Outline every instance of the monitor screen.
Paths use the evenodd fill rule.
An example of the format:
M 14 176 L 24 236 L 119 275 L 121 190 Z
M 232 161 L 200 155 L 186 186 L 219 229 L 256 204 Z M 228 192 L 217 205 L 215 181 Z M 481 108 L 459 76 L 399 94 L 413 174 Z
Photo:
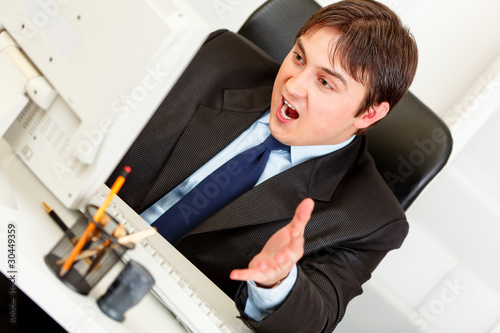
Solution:
M 109 0 L 11 0 L 0 2 L 0 32 L 10 41 L 10 53 L 3 49 L 0 59 L 1 65 L 19 69 L 15 82 L 21 86 L 22 100 L 14 104 L 20 111 L 5 131 L 4 137 L 23 161 L 49 190 L 68 208 L 81 208 L 108 177 L 194 55 L 210 31 L 209 27 L 191 6 L 192 0 L 122 0 L 118 2 Z M 13 76 L 0 78 L 9 86 L 15 80 Z

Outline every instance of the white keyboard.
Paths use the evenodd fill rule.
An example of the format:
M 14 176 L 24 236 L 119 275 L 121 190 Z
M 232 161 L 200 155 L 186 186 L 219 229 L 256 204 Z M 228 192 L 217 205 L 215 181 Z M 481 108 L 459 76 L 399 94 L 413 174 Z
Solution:
M 124 256 L 125 261 L 133 259 L 146 267 L 154 277 L 155 283 L 152 292 L 156 297 L 178 320 L 184 326 L 188 332 L 198 332 L 203 333 L 220 332 L 224 333 L 237 332 L 252 332 L 243 322 L 236 318 L 239 314 L 232 300 L 217 287 L 160 235 L 157 234 L 136 245 L 135 249 L 126 252 Z M 147 223 L 120 199 L 115 197 L 107 212 L 114 217 L 118 222 L 123 223 L 129 234 L 150 227 Z M 103 186 L 102 190 L 95 196 L 91 203 L 99 205 L 108 193 L 107 187 Z

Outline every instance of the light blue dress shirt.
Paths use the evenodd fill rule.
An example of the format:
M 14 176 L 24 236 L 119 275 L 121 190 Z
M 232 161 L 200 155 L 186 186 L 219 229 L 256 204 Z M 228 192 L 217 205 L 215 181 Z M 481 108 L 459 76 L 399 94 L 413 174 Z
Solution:
M 261 143 L 270 135 L 269 124 L 270 115 L 268 111 L 222 151 L 175 188 L 142 213 L 141 217 L 146 221 L 151 224 L 207 176 L 233 157 L 247 149 Z M 310 159 L 331 153 L 346 146 L 356 137 L 352 137 L 342 143 L 334 145 L 300 146 L 290 146 L 290 152 L 280 150 L 272 151 L 263 173 L 257 182 L 256 186 L 275 175 Z M 259 288 L 253 281 L 248 281 L 248 289 L 249 293 L 245 309 L 245 313 L 250 317 L 258 321 L 263 319 L 282 303 L 294 285 L 297 275 L 297 269 L 295 265 L 287 278 L 277 287 L 270 289 Z

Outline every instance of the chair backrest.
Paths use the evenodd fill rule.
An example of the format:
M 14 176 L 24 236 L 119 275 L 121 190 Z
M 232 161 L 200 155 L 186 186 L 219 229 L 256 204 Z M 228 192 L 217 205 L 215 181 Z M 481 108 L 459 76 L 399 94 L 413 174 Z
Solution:
M 251 41 L 258 46 L 279 63 L 281 63 L 294 45 L 296 33 L 315 11 L 319 10 L 322 7 L 313 0 L 271 0 L 266 2 L 253 12 L 240 29 L 238 33 Z
M 410 92 L 409 92 L 390 113 L 367 133 L 368 149 L 375 161 L 378 170 L 398 199 L 405 211 L 427 185 L 445 165 L 451 153 L 452 147 L 452 137 L 447 125 L 432 111 Z M 293 46 L 296 34 L 300 28 L 314 12 L 322 7 L 313 0 L 269 0 L 260 7 L 251 15 L 238 32 L 261 48 L 275 60 L 281 63 Z

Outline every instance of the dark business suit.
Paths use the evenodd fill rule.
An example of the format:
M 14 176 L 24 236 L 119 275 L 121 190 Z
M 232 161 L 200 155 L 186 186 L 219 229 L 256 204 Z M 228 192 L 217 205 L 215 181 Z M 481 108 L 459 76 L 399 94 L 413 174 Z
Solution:
M 269 237 L 290 221 L 299 202 L 307 196 L 315 200 L 315 209 L 305 232 L 305 253 L 299 265 L 297 282 L 283 304 L 265 320 L 257 323 L 250 320 L 242 313 L 242 318 L 260 332 L 331 332 L 342 317 L 347 303 L 362 291 L 361 286 L 389 250 L 399 247 L 407 233 L 408 227 L 403 211 L 394 196 L 378 173 L 371 158 L 366 151 L 365 137 L 357 137 L 350 145 L 336 152 L 305 162 L 269 179 L 235 200 L 180 240 L 176 246 L 188 259 L 230 296 L 234 297 L 239 310 L 243 311 L 247 294 L 246 284 L 229 280 L 229 274 L 232 269 L 246 267 L 253 256 L 260 251 Z M 212 34 L 119 165 L 117 170 L 129 163 L 134 171 L 119 194 L 137 212 L 142 212 L 175 187 L 231 142 L 261 116 L 269 106 L 273 82 L 279 66 L 255 47 L 233 33 L 220 31 Z

